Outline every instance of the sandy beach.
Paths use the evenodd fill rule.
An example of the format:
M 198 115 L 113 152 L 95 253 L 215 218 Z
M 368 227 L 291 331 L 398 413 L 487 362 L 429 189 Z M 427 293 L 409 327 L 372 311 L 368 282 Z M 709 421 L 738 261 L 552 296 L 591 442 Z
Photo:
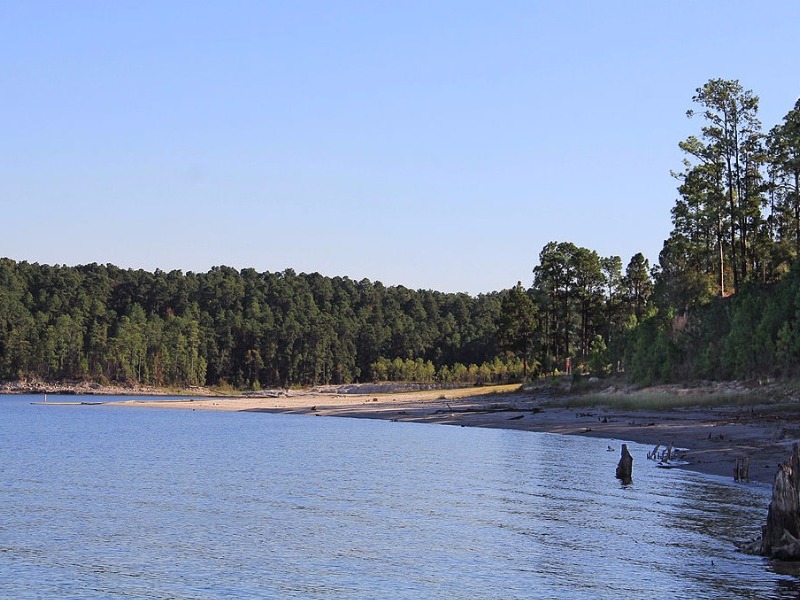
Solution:
M 733 479 L 736 459 L 749 458 L 749 481 L 771 484 L 779 464 L 790 456 L 792 443 L 800 439 L 800 410 L 771 411 L 768 406 L 689 408 L 665 410 L 619 410 L 602 407 L 574 409 L 554 405 L 552 400 L 514 386 L 506 386 L 444 390 L 400 391 L 388 392 L 379 386 L 345 386 L 321 388 L 305 391 L 275 391 L 249 396 L 227 397 L 189 397 L 177 400 L 132 399 L 115 405 L 191 410 L 243 411 L 377 419 L 471 427 L 486 427 L 598 437 L 616 441 L 609 444 L 618 452 L 620 443 L 635 442 L 663 449 L 670 444 L 680 449 L 680 467 Z M 634 470 L 656 466 L 646 456 L 634 455 Z

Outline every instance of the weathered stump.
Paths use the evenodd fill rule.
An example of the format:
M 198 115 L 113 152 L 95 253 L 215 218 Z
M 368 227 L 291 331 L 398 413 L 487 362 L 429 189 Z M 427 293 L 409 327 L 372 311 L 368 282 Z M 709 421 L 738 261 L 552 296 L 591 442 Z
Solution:
M 628 450 L 626 444 L 622 444 L 621 451 L 621 457 L 616 469 L 616 478 L 621 480 L 623 484 L 628 484 L 632 483 L 632 469 L 633 459 Z
M 737 458 L 735 461 L 734 472 L 734 480 L 738 482 L 749 482 L 749 464 L 750 460 L 748 456 L 741 459 Z
M 763 530 L 761 551 L 763 555 L 789 560 L 795 560 L 800 559 L 800 504 L 800 453 L 795 442 L 790 460 L 780 465 L 774 481 L 772 498 L 767 517 L 767 522 Z
M 757 554 L 782 560 L 800 560 L 800 452 L 795 442 L 791 458 L 779 466 L 774 482 L 772 497 L 768 512 L 766 525 L 762 529 L 761 539 L 740 545 L 743 552 Z

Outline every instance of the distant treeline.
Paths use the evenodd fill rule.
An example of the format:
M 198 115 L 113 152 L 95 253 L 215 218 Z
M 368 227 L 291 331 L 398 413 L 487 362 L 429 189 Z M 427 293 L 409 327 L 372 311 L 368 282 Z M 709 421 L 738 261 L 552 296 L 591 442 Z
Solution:
M 495 361 L 504 354 L 498 349 L 496 332 L 502 293 L 477 296 L 413 290 L 339 277 L 329 278 L 318 274 L 268 273 L 220 267 L 201 273 L 124 270 L 111 265 L 51 266 L 0 259 L 0 379 L 39 377 L 47 380 L 84 379 L 103 381 L 132 381 L 161 386 L 227 384 L 242 388 L 338 383 L 394 378 L 455 379 L 459 377 L 501 381 L 521 375 L 521 367 L 515 359 Z

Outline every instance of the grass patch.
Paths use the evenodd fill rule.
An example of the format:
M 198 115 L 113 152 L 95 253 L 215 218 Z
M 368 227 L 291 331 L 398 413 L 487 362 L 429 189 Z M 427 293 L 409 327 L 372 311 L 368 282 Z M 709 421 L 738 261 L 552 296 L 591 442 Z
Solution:
M 233 396 L 237 396 L 241 394 L 241 391 L 237 389 L 228 382 L 223 379 L 217 385 L 210 388 L 213 393 L 218 395 Z

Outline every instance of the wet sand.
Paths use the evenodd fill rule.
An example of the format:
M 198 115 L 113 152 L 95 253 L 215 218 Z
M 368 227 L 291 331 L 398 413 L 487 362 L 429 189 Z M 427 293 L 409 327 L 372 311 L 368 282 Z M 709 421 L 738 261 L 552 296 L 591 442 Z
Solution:
M 605 408 L 577 409 L 555 407 L 545 398 L 538 398 L 535 393 L 519 391 L 518 386 L 495 387 L 403 392 L 369 392 L 369 388 L 359 388 L 360 393 L 337 393 L 336 388 L 306 391 L 283 391 L 243 397 L 201 397 L 176 400 L 140 399 L 114 403 L 115 405 L 200 410 L 244 411 L 376 419 L 473 427 L 487 427 L 607 438 L 615 441 L 608 443 L 618 452 L 620 443 L 635 442 L 654 447 L 660 443 L 662 450 L 670 444 L 685 451 L 680 453 L 680 467 L 733 479 L 735 460 L 746 457 L 750 460 L 750 481 L 772 484 L 779 463 L 789 459 L 792 443 L 800 440 L 800 409 L 775 413 L 766 406 L 675 409 L 664 411 L 614 410 Z M 634 454 L 634 469 L 655 466 L 646 456 Z

